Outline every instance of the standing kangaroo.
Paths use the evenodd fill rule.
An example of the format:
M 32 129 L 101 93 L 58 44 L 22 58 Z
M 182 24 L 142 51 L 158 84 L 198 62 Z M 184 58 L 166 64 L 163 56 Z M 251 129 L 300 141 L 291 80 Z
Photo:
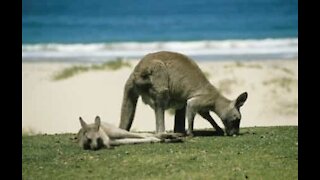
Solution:
M 119 127 L 123 129 L 130 130 L 134 117 L 138 97 L 141 96 L 144 103 L 148 104 L 155 111 L 156 123 L 156 132 L 160 133 L 165 131 L 164 116 L 165 109 L 171 108 L 175 109 L 175 117 L 174 132 L 185 133 L 185 116 L 187 116 L 188 122 L 188 127 L 187 134 L 193 137 L 193 132 L 194 116 L 198 113 L 212 125 L 221 136 L 225 133 L 216 123 L 209 113 L 209 111 L 215 112 L 221 119 L 225 127 L 226 134 L 230 136 L 239 133 L 239 129 L 241 117 L 240 108 L 246 100 L 248 95 L 245 91 L 234 100 L 230 100 L 223 96 L 209 81 L 194 61 L 182 54 L 173 52 L 161 51 L 162 52 L 151 53 L 142 58 L 126 82 L 124 92 L 121 113 L 121 118 Z

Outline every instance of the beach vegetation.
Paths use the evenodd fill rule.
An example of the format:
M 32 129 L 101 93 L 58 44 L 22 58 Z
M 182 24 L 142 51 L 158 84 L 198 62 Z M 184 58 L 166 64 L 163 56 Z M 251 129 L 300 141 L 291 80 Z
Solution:
M 262 66 L 259 64 L 253 64 L 245 63 L 238 61 L 237 60 L 234 64 L 226 65 L 225 64 L 224 68 L 240 68 L 244 67 L 249 68 L 262 69 Z
M 100 64 L 93 64 L 91 67 L 92 70 L 116 70 L 120 69 L 124 67 L 131 67 L 131 64 L 129 62 L 125 61 L 124 61 L 120 58 L 118 58 L 118 59 L 110 61 L 105 62 Z
M 53 80 L 60 80 L 69 78 L 73 76 L 82 72 L 86 72 L 89 71 L 90 67 L 89 67 L 82 65 L 77 65 L 75 66 L 69 67 L 62 70 L 57 73 L 53 76 Z
M 58 81 L 56 80 L 61 80 L 69 78 L 77 74 L 94 70 L 116 70 L 120 69 L 124 67 L 131 67 L 131 64 L 128 62 L 122 60 L 122 59 L 119 58 L 115 60 L 108 61 L 98 64 L 84 65 L 86 64 L 81 65 L 77 65 L 69 67 L 66 68 L 60 71 L 53 75 L 53 80 Z
M 276 65 L 272 66 L 276 69 L 279 69 L 286 73 L 290 75 L 294 75 L 294 72 L 290 69 L 286 67 L 280 67 Z
M 287 74 L 294 75 L 294 72 L 291 70 L 285 67 L 281 68 L 282 70 L 283 71 L 287 73 Z
M 266 85 L 275 85 L 282 88 L 286 89 L 287 91 L 291 91 L 292 86 L 293 87 L 296 88 L 298 84 L 297 79 L 286 77 L 281 77 L 279 78 L 275 78 L 268 80 L 264 81 L 263 84 Z

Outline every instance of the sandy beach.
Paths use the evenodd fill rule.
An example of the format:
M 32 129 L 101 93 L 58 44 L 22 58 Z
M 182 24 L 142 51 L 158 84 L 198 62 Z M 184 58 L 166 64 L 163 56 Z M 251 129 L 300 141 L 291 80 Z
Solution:
M 117 125 L 119 124 L 123 90 L 124 84 L 138 61 L 136 60 L 130 60 L 131 67 L 124 67 L 118 70 L 94 70 L 78 74 L 72 77 L 56 81 L 51 78 L 64 69 L 76 65 L 74 63 L 22 62 L 22 132 L 31 134 L 40 133 L 54 134 L 55 133 L 75 133 L 80 129 L 79 116 L 88 122 L 93 122 L 96 115 L 100 116 L 102 120 Z M 197 61 L 198 64 L 208 77 L 211 83 L 219 89 L 224 95 L 230 99 L 234 99 L 242 92 L 247 91 L 249 95 L 246 104 L 241 108 L 242 116 L 241 127 L 266 126 L 298 125 L 298 59 L 290 60 L 271 60 L 239 61 Z M 148 106 L 143 104 L 139 98 L 135 119 L 132 126 L 132 130 L 139 131 L 155 131 L 155 119 L 153 110 Z M 195 129 L 200 128 L 212 128 L 208 122 L 197 115 L 195 122 Z M 173 116 L 167 111 L 165 123 L 166 130 L 173 130 Z M 223 126 L 219 118 L 213 113 L 211 113 L 213 117 L 222 128 Z

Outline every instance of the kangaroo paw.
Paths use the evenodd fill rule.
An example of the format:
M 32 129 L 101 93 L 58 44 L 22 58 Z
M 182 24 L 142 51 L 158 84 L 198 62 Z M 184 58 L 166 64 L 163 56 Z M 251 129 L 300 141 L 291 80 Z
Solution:
M 192 131 L 187 131 L 187 136 L 190 137 L 194 137 L 194 135 Z
M 224 135 L 224 131 L 220 128 L 216 130 L 216 134 L 220 136 L 223 136 Z

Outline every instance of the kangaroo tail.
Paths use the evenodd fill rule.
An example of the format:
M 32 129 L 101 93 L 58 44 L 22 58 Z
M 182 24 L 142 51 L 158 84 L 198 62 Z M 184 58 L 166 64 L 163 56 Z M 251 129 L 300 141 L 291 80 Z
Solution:
M 139 95 L 135 92 L 133 79 L 135 75 L 131 74 L 125 85 L 125 87 L 122 104 L 121 111 L 121 116 L 119 128 L 124 129 L 128 131 L 130 130 L 134 117 L 136 108 L 137 101 L 139 97 Z
M 111 141 L 110 144 L 111 145 L 115 146 L 119 145 L 134 144 L 150 143 L 154 143 L 161 142 L 161 140 L 157 138 L 153 137 L 149 137 L 147 138 L 132 138 L 116 139 Z
M 110 140 L 110 145 L 115 146 L 129 144 L 134 144 L 151 143 L 172 143 L 183 142 L 183 140 L 182 138 L 172 134 L 165 135 L 165 134 L 158 135 L 145 137 L 143 138 L 131 138 L 115 139 L 111 141 Z

